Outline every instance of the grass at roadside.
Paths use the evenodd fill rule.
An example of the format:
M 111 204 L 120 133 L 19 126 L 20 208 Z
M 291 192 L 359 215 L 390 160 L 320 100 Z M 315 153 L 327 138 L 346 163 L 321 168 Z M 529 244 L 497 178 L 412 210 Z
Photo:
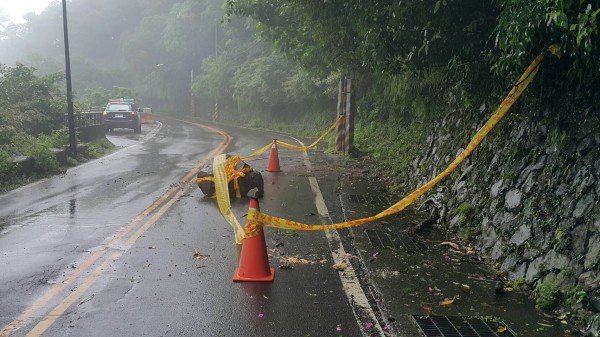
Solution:
M 43 137 L 32 138 L 22 146 L 24 154 L 21 156 L 19 161 L 15 162 L 14 157 L 5 150 L 0 149 L 0 194 L 28 184 L 40 179 L 46 178 L 56 174 L 64 173 L 68 168 L 100 157 L 113 151 L 115 147 L 109 140 L 103 139 L 83 144 L 78 147 L 78 153 L 76 157 L 66 156 L 59 155 L 60 153 L 66 151 L 64 145 L 55 148 L 51 137 L 41 136 Z

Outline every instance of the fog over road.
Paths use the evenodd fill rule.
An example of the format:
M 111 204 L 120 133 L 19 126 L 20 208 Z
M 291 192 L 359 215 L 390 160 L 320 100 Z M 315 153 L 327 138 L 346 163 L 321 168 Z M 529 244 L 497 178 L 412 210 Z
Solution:
M 128 130 L 118 130 L 107 137 L 120 149 L 112 154 L 69 170 L 63 174 L 0 196 L 0 325 L 3 336 L 295 336 L 363 335 L 337 272 L 331 268 L 332 259 L 325 232 L 299 234 L 270 230 L 266 231 L 271 265 L 277 268 L 279 256 L 299 254 L 313 258 L 310 264 L 289 270 L 278 269 L 273 283 L 234 283 L 231 278 L 238 263 L 238 250 L 230 227 L 219 213 L 214 199 L 206 198 L 193 182 L 197 168 L 212 164 L 212 156 L 224 152 L 246 155 L 268 143 L 276 136 L 247 130 L 233 129 L 220 133 L 194 124 L 166 118 L 162 123 L 144 126 L 142 134 L 137 135 Z M 271 214 L 313 223 L 319 220 L 314 194 L 306 178 L 305 161 L 299 153 L 282 155 L 287 166 L 281 174 L 263 172 L 266 194 L 261 201 L 261 209 Z M 243 224 L 248 199 L 232 201 L 234 213 Z M 259 171 L 266 167 L 266 157 L 249 162 Z M 195 250 L 202 255 L 193 259 Z

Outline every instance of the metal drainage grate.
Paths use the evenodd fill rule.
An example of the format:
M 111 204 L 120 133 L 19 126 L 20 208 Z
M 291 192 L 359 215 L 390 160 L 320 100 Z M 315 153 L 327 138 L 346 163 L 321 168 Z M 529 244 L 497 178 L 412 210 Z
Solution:
M 389 200 L 385 197 L 381 195 L 349 195 L 350 202 L 354 203 L 363 204 L 389 204 Z
M 412 316 L 422 333 L 425 337 L 516 337 L 516 335 L 505 323 L 498 321 L 486 320 L 475 318 L 467 318 L 460 316 L 441 316 L 419 315 Z
M 407 233 L 394 233 L 389 231 L 370 229 L 366 229 L 365 233 L 370 242 L 372 247 L 376 249 L 381 249 L 388 248 L 398 250 L 402 250 L 413 253 L 416 252 L 423 252 L 428 250 L 427 246 L 417 238 Z

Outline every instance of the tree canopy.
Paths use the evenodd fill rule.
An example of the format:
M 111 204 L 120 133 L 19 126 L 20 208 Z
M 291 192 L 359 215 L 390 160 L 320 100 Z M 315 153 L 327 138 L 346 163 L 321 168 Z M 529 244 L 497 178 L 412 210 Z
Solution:
M 35 75 L 35 69 L 20 64 L 14 67 L 0 66 L 0 133 L 7 142 L 7 134 L 13 134 L 19 132 L 35 135 L 43 133 L 49 133 L 53 130 L 58 129 L 63 125 L 64 117 L 64 109 L 63 96 L 58 84 L 61 78 L 60 74 L 41 76 Z
M 408 76 L 439 80 L 432 86 L 450 91 L 441 95 L 461 106 L 470 106 L 475 90 L 484 91 L 493 86 L 505 88 L 531 59 L 551 43 L 559 43 L 564 57 L 553 64 L 551 86 L 559 87 L 558 91 L 589 92 L 598 82 L 600 71 L 598 24 L 600 0 L 400 0 L 323 0 L 310 2 L 294 0 L 108 0 L 100 2 L 89 0 L 73 0 L 68 3 L 75 99 L 84 105 L 97 104 L 101 95 L 111 95 L 125 88 L 148 106 L 175 112 L 189 112 L 192 93 L 203 115 L 217 103 L 222 111 L 241 112 L 264 111 L 268 114 L 278 111 L 294 111 L 299 102 L 315 111 L 324 110 L 315 102 L 331 103 L 331 79 L 346 73 L 360 78 L 358 94 L 394 95 L 392 87 Z M 29 14 L 24 24 L 9 23 L 1 16 L 0 63 L 12 65 L 16 62 L 35 67 L 43 75 L 63 70 L 61 3 L 55 2 L 40 14 Z M 370 112 L 389 116 L 405 109 L 383 106 Z M 298 84 L 308 95 L 302 98 L 290 88 Z M 365 99 L 377 102 L 372 96 Z
M 420 69 L 446 66 L 450 61 L 471 62 L 485 57 L 498 75 L 503 76 L 521 70 L 530 59 L 552 43 L 559 43 L 565 57 L 561 67 L 567 71 L 571 79 L 590 83 L 598 80 L 600 63 L 598 17 L 600 2 L 596 0 L 509 0 L 505 1 L 475 0 L 415 0 L 393 1 L 329 0 L 309 2 L 293 0 L 228 0 L 228 14 L 249 16 L 255 19 L 257 31 L 265 38 L 273 41 L 278 49 L 307 68 L 319 73 L 338 72 L 346 73 L 367 71 L 373 73 L 396 74 L 411 66 Z

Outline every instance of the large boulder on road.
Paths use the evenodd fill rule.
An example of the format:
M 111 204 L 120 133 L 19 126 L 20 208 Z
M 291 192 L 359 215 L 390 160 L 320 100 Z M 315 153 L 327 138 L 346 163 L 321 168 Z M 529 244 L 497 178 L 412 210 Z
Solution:
M 258 189 L 252 195 L 257 198 L 264 196 L 264 182 L 261 173 L 256 171 L 249 165 L 236 156 L 234 157 L 227 155 L 227 165 L 228 187 L 230 196 L 235 196 L 244 197 L 248 196 L 248 192 L 254 188 Z M 199 187 L 206 196 L 215 196 L 215 191 L 214 176 L 211 168 L 204 168 L 197 173 L 197 183 Z M 237 181 L 237 186 L 239 189 L 239 195 L 236 191 L 236 179 Z

